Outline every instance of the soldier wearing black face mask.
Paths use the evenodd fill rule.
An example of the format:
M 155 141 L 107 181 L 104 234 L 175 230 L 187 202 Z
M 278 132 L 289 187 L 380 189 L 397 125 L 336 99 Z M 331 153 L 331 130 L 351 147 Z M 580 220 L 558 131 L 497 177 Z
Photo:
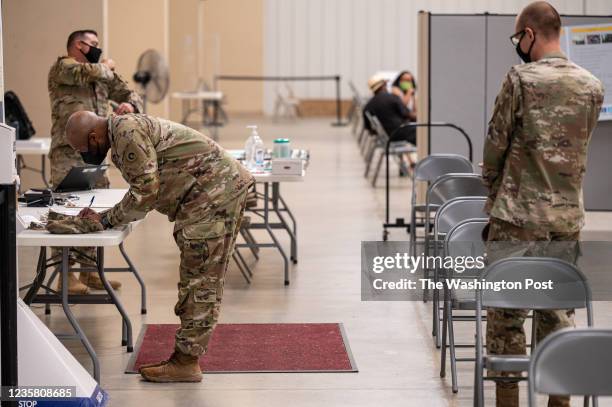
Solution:
M 488 232 L 485 237 L 488 242 L 513 242 L 513 255 L 558 257 L 566 261 L 576 261 L 571 251 L 580 239 L 580 231 L 584 224 L 583 179 L 586 169 L 590 138 L 597 123 L 603 101 L 604 91 L 601 81 L 585 69 L 572 62 L 561 50 L 561 17 L 552 5 L 544 1 L 535 1 L 526 6 L 516 18 L 514 32 L 509 38 L 524 63 L 511 67 L 503 80 L 501 89 L 496 99 L 484 144 L 482 174 L 489 196 L 484 210 L 490 215 Z M 486 341 L 488 354 L 503 357 L 525 355 L 527 351 L 525 328 L 527 309 L 504 309 L 491 307 L 487 311 Z M 522 374 L 512 369 L 487 370 L 487 376 L 496 380 L 496 407 L 519 407 L 519 382 Z M 534 331 L 538 343 L 554 331 L 574 326 L 574 309 L 547 309 L 534 311 Z M 562 394 L 549 394 L 548 407 L 570 407 L 570 397 Z M 492 261 L 505 257 L 507 250 L 500 250 L 498 244 L 488 243 L 488 258 Z M 560 252 L 549 249 L 546 253 L 533 247 L 558 247 L 561 242 L 567 249 Z
M 48 78 L 48 85 L 52 114 L 52 141 L 49 156 L 51 167 L 51 181 L 54 186 L 59 184 L 73 166 L 83 165 L 85 163 L 98 165 L 104 161 L 105 155 L 96 153 L 96 145 L 91 149 L 92 153 L 78 154 L 67 142 L 65 136 L 66 122 L 72 113 L 83 110 L 91 111 L 102 117 L 106 117 L 112 112 L 109 104 L 111 100 L 119 105 L 114 113 L 121 114 L 138 112 L 142 111 L 142 102 L 137 93 L 128 88 L 128 83 L 115 72 L 115 62 L 109 59 L 100 59 L 102 54 L 96 32 L 92 30 L 80 30 L 70 34 L 67 43 L 67 55 L 59 57 L 50 70 Z M 92 273 L 81 273 L 80 280 L 71 274 L 68 284 L 70 293 L 83 294 L 88 292 L 89 288 L 102 289 L 101 281 Z M 71 260 L 90 266 L 95 256 L 93 249 L 80 248 L 79 252 L 87 256 L 71 251 Z M 110 185 L 106 176 L 96 186 L 104 189 Z M 117 282 L 110 282 L 115 289 L 121 285 Z

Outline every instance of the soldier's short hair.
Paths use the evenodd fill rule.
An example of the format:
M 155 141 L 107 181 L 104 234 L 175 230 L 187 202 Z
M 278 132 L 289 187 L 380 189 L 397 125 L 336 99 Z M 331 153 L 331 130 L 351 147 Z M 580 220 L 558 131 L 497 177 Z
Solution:
M 89 29 L 84 29 L 82 30 L 78 30 L 71 33 L 68 37 L 66 46 L 68 50 L 69 49 L 73 43 L 77 41 L 82 39 L 86 34 L 92 34 L 96 36 L 97 38 L 98 34 L 95 30 Z
M 518 20 L 518 27 L 520 31 L 528 27 L 548 39 L 558 38 L 560 34 L 561 24 L 561 19 L 559 14 L 555 8 L 549 3 L 545 1 L 535 1 L 524 8 L 521 13 Z

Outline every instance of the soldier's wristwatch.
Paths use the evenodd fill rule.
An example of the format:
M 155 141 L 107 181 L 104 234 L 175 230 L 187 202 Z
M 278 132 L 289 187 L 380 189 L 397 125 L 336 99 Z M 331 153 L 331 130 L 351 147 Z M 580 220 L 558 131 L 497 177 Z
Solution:
M 113 226 L 108 219 L 107 214 L 103 214 L 102 216 L 101 223 L 102 224 L 104 229 L 109 229 L 113 227 Z

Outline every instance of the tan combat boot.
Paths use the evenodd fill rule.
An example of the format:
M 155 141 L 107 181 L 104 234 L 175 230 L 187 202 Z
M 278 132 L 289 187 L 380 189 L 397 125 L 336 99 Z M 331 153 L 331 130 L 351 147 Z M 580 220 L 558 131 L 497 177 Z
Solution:
M 70 272 L 68 274 L 68 293 L 72 295 L 82 295 L 89 294 L 89 288 L 84 284 L 80 282 L 77 278 L 74 273 Z M 62 274 L 60 274 L 58 280 L 57 287 L 57 291 L 61 293 L 62 288 L 63 280 Z
M 517 383 L 496 383 L 496 407 L 519 407 L 519 388 Z
M 163 383 L 182 382 L 202 382 L 202 373 L 199 364 L 199 357 L 188 355 L 175 351 L 170 358 L 166 361 L 140 368 L 139 372 L 144 379 L 151 382 Z
M 84 284 L 90 288 L 96 290 L 103 290 L 105 289 L 101 279 L 100 279 L 99 275 L 94 272 L 80 272 L 79 280 Z M 118 289 L 123 285 L 119 281 L 109 280 L 108 281 L 114 291 Z
M 570 397 L 566 396 L 550 395 L 549 397 L 547 406 L 550 407 L 570 407 Z

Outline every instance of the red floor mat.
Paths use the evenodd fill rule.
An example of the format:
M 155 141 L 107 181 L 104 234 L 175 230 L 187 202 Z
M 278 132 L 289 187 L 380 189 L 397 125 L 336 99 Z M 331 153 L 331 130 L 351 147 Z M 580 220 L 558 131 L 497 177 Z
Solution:
M 285 372 L 357 372 L 341 323 L 315 323 L 313 324 L 218 324 L 210 341 L 208 352 L 199 360 L 204 373 Z M 179 325 L 169 324 L 149 324 L 144 326 L 135 350 L 125 373 L 137 373 L 141 365 L 166 359 L 173 352 L 174 334 Z

